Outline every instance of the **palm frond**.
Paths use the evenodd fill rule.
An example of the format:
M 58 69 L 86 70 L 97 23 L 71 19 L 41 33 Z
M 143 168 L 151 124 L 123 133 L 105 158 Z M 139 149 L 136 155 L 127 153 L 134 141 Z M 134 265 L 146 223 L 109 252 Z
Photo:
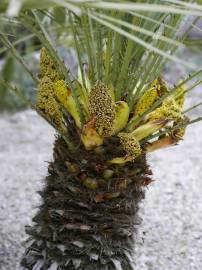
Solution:
M 166 1 L 162 3 L 162 1 L 156 1 L 152 3 L 137 3 L 125 1 L 101 1 L 91 0 L 93 1 L 85 0 L 81 1 L 75 0 L 43 0 L 40 4 L 40 9 L 45 9 L 53 7 L 61 6 L 66 8 L 76 13 L 76 14 L 80 14 L 82 6 L 87 7 L 100 9 L 105 10 L 115 10 L 128 11 L 126 12 L 133 11 L 142 11 L 157 12 L 177 14 L 186 14 L 190 15 L 201 16 L 202 9 L 200 5 L 196 4 L 188 3 L 184 1 L 183 2 L 174 0 Z M 12 10 L 17 10 L 11 13 L 16 15 L 22 9 L 32 9 L 39 8 L 39 6 L 37 2 L 33 0 L 25 0 L 16 2 L 11 0 L 2 0 L 1 7 L 0 11 L 4 11 L 12 6 Z

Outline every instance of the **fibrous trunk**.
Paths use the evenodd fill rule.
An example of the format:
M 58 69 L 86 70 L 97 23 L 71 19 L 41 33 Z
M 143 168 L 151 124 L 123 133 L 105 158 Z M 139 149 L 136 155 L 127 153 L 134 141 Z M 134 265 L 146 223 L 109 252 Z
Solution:
M 42 198 L 42 203 L 37 214 L 33 219 L 34 225 L 31 227 L 27 227 L 26 232 L 30 237 L 28 241 L 28 246 L 22 261 L 23 269 L 43 270 L 48 269 L 55 270 L 60 269 L 77 270 L 129 270 L 134 269 L 133 258 L 134 256 L 133 251 L 136 226 L 140 222 L 137 214 L 139 202 L 144 198 L 144 186 L 151 181 L 148 175 L 151 174 L 143 154 L 133 162 L 120 165 L 112 165 L 107 161 L 122 154 L 113 137 L 102 146 L 93 151 L 87 151 L 80 145 L 75 153 L 69 151 L 64 141 L 60 137 L 55 141 L 53 160 L 49 165 L 48 171 L 48 175 L 45 180 L 45 186 L 43 190 L 40 194 Z

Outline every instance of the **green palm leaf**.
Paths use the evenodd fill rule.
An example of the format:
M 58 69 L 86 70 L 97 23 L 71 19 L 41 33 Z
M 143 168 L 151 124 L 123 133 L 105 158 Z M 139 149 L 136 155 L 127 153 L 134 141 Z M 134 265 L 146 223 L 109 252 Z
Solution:
M 2 28 L 1 35 L 1 39 L 4 45 L 0 50 L 1 53 L 10 50 L 14 57 L 20 62 L 35 81 L 37 81 L 29 67 L 16 51 L 15 46 L 31 38 L 36 37 L 47 49 L 57 67 L 59 73 L 64 77 L 71 88 L 74 89 L 73 94 L 82 121 L 83 123 L 82 107 L 78 98 L 79 94 L 74 86 L 76 80 L 82 84 L 82 95 L 86 96 L 89 90 L 87 84 L 86 77 L 87 75 L 92 86 L 98 79 L 114 87 L 116 100 L 125 99 L 128 103 L 132 111 L 138 99 L 144 94 L 147 84 L 149 83 L 161 74 L 164 64 L 169 60 L 179 63 L 193 70 L 197 69 L 196 65 L 178 57 L 174 53 L 176 49 L 188 43 L 187 36 L 192 28 L 198 28 L 195 24 L 202 14 L 201 6 L 187 1 L 182 3 L 174 0 L 166 1 L 145 1 L 140 3 L 124 1 L 75 1 L 57 0 L 43 1 L 40 9 L 32 10 L 38 7 L 36 1 L 26 0 L 16 7 L 16 13 L 10 14 L 9 11 L 14 2 L 4 0 L 0 9 L 5 12 L 7 10 L 9 15 L 16 15 L 9 20 L 3 15 L 4 20 L 3 27 L 8 21 L 14 29 L 22 25 L 31 33 L 22 36 L 12 44 Z M 52 41 L 53 36 L 57 35 L 58 29 L 72 41 L 71 43 L 77 54 L 79 69 L 81 76 L 81 80 L 76 78 L 66 67 L 56 49 L 58 43 Z M 196 19 L 190 23 L 186 31 L 181 32 L 181 24 L 187 15 L 194 15 Z M 131 120 L 133 124 L 139 122 L 145 115 Z M 88 69 L 86 72 L 83 63 L 88 63 Z M 57 19 L 60 14 L 63 19 Z M 162 103 L 166 96 L 161 99 Z

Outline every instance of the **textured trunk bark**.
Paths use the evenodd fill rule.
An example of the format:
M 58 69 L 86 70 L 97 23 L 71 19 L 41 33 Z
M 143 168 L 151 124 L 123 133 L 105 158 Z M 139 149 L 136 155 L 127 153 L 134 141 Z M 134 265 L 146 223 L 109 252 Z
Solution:
M 139 202 L 144 198 L 144 186 L 151 181 L 149 176 L 151 172 L 147 166 L 144 154 L 134 162 L 130 162 L 123 165 L 110 165 L 107 161 L 114 157 L 120 156 L 122 150 L 116 147 L 117 143 L 111 140 L 95 151 L 85 151 L 81 145 L 77 152 L 73 154 L 68 151 L 66 145 L 62 139 L 57 139 L 55 143 L 54 152 L 54 160 L 49 164 L 48 175 L 45 180 L 45 185 L 44 189 L 40 194 L 42 198 L 42 203 L 38 212 L 33 219 L 34 225 L 26 228 L 26 232 L 30 237 L 27 243 L 28 245 L 22 261 L 23 269 L 31 269 L 36 270 L 43 269 L 48 269 L 55 270 L 59 269 L 100 270 L 134 270 L 133 253 L 135 230 L 137 224 L 139 224 L 138 211 Z

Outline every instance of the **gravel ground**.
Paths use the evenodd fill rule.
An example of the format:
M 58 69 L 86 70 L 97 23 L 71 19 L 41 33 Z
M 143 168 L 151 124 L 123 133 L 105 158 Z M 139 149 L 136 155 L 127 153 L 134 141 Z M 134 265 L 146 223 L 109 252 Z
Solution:
M 143 222 L 138 235 L 138 242 L 136 249 L 137 270 L 202 270 L 202 172 L 201 168 L 202 156 L 202 124 L 198 123 L 188 129 L 184 141 L 177 147 L 159 151 L 149 156 L 149 161 L 153 170 L 155 182 L 147 189 L 146 198 L 141 207 L 141 214 Z M 39 196 L 35 193 L 42 185 L 41 179 L 46 175 L 47 161 L 51 159 L 52 151 L 52 143 L 54 139 L 54 133 L 51 127 L 31 110 L 29 110 L 13 114 L 0 114 L 0 231 L 0 270 L 19 270 L 19 263 L 23 250 L 21 243 L 25 239 L 24 226 L 30 223 L 39 202 Z M 198 90 L 194 99 L 202 98 L 202 89 Z

